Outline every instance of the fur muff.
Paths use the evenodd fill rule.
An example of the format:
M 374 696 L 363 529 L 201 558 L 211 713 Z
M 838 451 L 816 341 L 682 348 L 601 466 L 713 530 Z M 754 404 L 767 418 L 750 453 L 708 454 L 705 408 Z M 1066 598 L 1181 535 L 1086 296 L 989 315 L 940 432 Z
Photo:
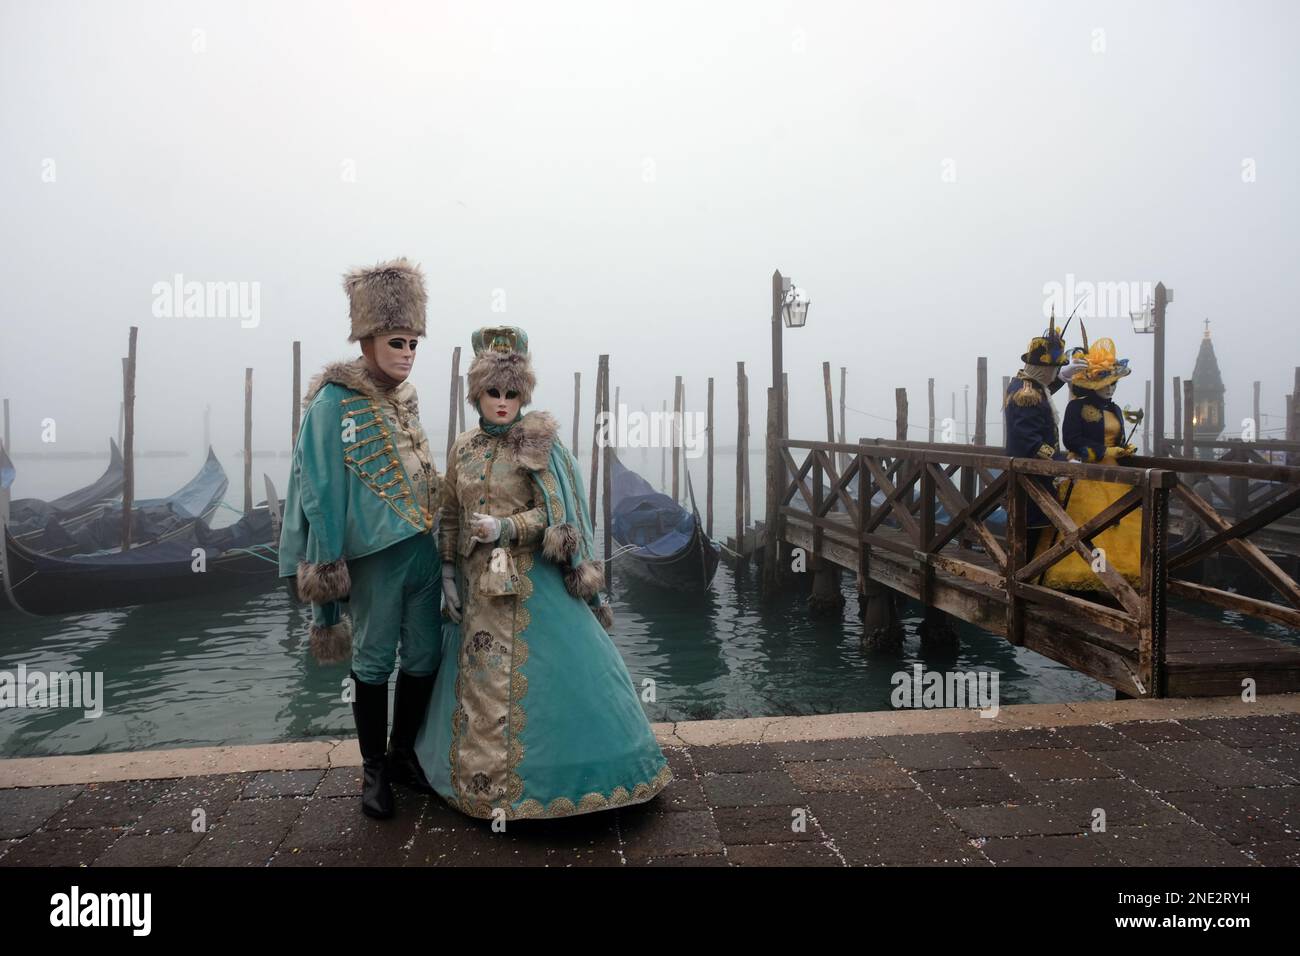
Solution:
M 299 562 L 296 579 L 298 594 L 301 600 L 316 604 L 322 604 L 341 599 L 349 594 L 351 584 L 349 571 L 345 559 L 339 558 L 332 562 L 318 563 Z
M 427 298 L 423 274 L 419 267 L 403 257 L 369 267 L 350 270 L 343 276 L 343 285 L 350 302 L 351 334 L 348 341 L 355 342 L 368 337 L 398 330 L 409 330 L 420 336 L 425 335 Z
M 551 526 L 546 529 L 543 536 L 543 554 L 548 560 L 563 566 L 568 566 L 573 556 L 577 553 L 579 545 L 579 531 L 571 524 L 566 522 L 561 524 Z
M 612 632 L 614 621 L 614 616 L 611 605 L 606 604 L 602 604 L 592 609 L 594 614 L 606 632 Z
M 505 352 L 489 349 L 475 356 L 467 375 L 467 402 L 477 410 L 481 398 L 489 388 L 497 388 L 503 392 L 512 391 L 517 392 L 522 406 L 530 405 L 536 380 L 528 355 L 515 352 Z
M 332 664 L 341 662 L 350 658 L 352 651 L 352 625 L 350 617 L 342 616 L 336 625 L 310 625 L 310 649 L 316 661 L 320 664 Z
M 575 567 L 564 569 L 564 577 L 565 587 L 572 596 L 587 600 L 599 593 L 604 584 L 604 572 L 596 561 L 583 561 Z
M 506 444 L 519 462 L 526 468 L 533 471 L 539 471 L 548 467 L 551 448 L 558 434 L 560 424 L 549 412 L 536 411 L 525 414 L 513 428 L 507 433 Z

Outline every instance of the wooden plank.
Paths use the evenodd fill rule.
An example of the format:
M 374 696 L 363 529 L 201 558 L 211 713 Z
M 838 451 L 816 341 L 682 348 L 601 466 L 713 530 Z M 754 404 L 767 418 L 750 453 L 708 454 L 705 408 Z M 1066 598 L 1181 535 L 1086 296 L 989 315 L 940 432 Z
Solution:
M 1300 628 L 1300 611 L 1274 603 L 1178 579 L 1170 578 L 1167 583 L 1169 592 L 1181 597 L 1203 601 L 1227 609 L 1274 621 L 1295 628 Z
M 1193 547 L 1181 553 L 1170 561 L 1169 568 L 1171 570 L 1199 561 L 1206 555 L 1217 550 L 1232 538 L 1243 539 L 1300 506 L 1300 488 L 1293 488 L 1290 492 L 1266 508 L 1220 531 Z

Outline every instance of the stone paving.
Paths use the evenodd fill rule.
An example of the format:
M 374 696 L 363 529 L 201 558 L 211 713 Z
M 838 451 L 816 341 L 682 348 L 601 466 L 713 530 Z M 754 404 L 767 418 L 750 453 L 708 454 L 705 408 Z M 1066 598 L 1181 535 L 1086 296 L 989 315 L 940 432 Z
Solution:
M 397 788 L 398 813 L 391 821 L 370 821 L 359 812 L 359 767 L 337 766 L 31 786 L 9 784 L 0 790 L 0 866 L 372 866 L 855 866 L 902 865 L 1267 866 L 1300 864 L 1300 713 L 1105 722 L 971 731 L 842 736 L 836 739 L 664 744 L 676 780 L 649 804 L 558 820 L 511 822 L 501 834 L 431 798 Z M 196 809 L 206 816 L 206 833 L 191 830 Z M 1105 812 L 1105 832 L 1092 830 L 1098 810 Z

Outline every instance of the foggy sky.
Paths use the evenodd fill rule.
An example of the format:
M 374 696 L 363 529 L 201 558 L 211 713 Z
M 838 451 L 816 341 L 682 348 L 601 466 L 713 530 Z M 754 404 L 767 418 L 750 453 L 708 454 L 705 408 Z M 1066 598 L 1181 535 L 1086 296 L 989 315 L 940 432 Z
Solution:
M 288 446 L 291 341 L 302 340 L 305 379 L 327 361 L 352 355 L 341 273 L 400 254 L 422 263 L 429 283 L 429 331 L 413 376 L 441 468 L 451 349 L 482 324 L 513 323 L 529 331 L 540 384 L 533 407 L 555 411 L 568 438 L 574 371 L 582 371 L 586 441 L 598 353 L 610 353 L 613 380 L 633 409 L 671 399 L 674 374 L 685 375 L 689 407 L 701 410 L 708 376 L 716 377 L 718 443 L 735 441 L 736 361 L 747 362 L 754 440 L 762 442 L 769 371 L 770 274 L 779 267 L 811 297 L 808 327 L 785 335 L 795 437 L 824 437 L 821 362 L 847 366 L 849 406 L 848 436 L 893 435 L 894 387 L 909 388 L 913 423 L 924 425 L 926 378 L 935 377 L 940 416 L 975 378 L 976 355 L 989 356 L 991 440 L 1001 441 L 997 393 L 1031 336 L 1041 331 L 1046 282 L 1164 282 L 1176 291 L 1169 310 L 1168 375 L 1189 375 L 1207 316 L 1226 384 L 1230 427 L 1250 412 L 1252 380 L 1263 380 L 1264 430 L 1279 428 L 1294 365 L 1298 198 L 1296 5 L 1287 3 L 474 3 L 1 2 L 0 13 L 0 279 L 0 394 L 11 399 L 15 449 L 37 449 L 42 418 L 58 421 L 58 448 L 98 448 L 117 428 L 121 360 L 131 324 L 140 326 L 136 447 L 197 449 L 204 404 L 213 406 L 214 439 L 231 473 L 242 427 L 243 368 L 255 368 L 255 447 Z M 153 286 L 179 273 L 187 280 L 260 283 L 260 324 L 242 329 L 238 318 L 155 318 Z M 1140 406 L 1153 343 L 1118 316 L 1089 321 L 1090 336 L 1112 335 L 1135 368 L 1115 400 Z

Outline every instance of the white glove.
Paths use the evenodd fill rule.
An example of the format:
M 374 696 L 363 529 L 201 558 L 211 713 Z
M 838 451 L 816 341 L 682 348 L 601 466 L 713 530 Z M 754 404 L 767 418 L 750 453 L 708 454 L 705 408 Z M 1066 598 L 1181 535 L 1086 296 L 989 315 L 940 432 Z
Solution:
M 471 527 L 473 532 L 471 540 L 481 543 L 494 543 L 500 538 L 501 530 L 501 520 L 488 514 L 473 513 Z
M 453 564 L 444 564 L 442 568 L 442 591 L 445 605 L 450 619 L 455 623 L 461 623 L 462 617 L 459 596 L 455 581 L 455 569 Z

